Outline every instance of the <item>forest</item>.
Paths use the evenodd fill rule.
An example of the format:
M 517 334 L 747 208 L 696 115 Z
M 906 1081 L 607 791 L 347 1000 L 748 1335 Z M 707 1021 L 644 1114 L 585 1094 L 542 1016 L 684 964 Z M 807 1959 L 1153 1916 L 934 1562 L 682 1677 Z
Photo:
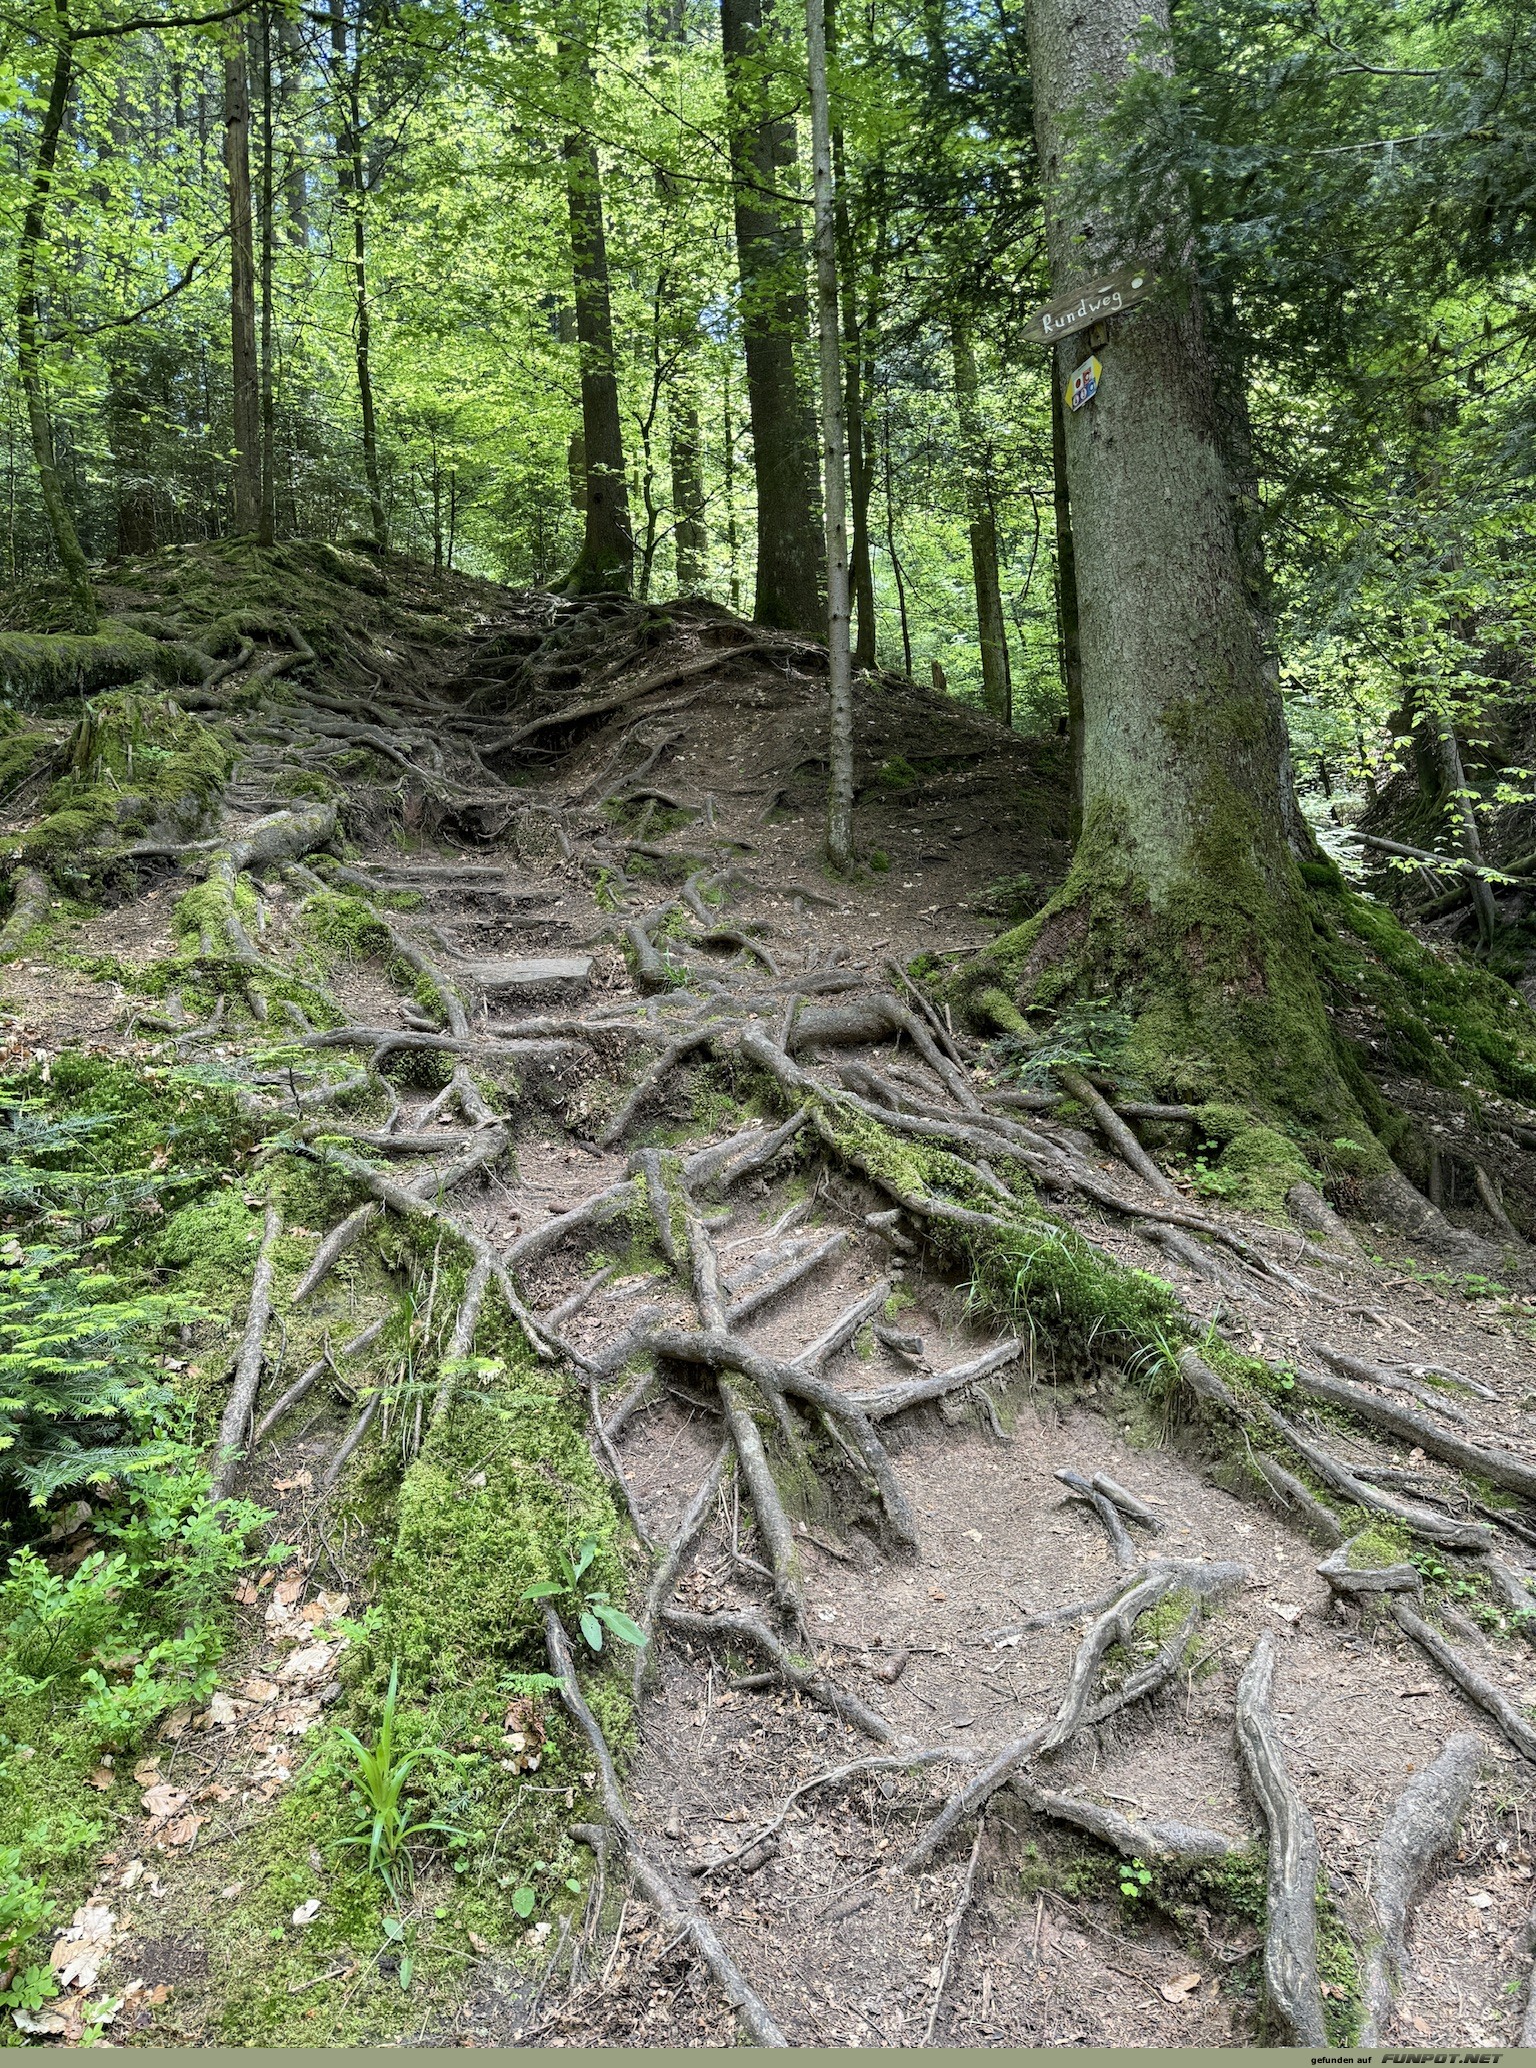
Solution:
M 0 2040 L 13 2045 L 1536 2046 L 1536 289 L 1536 9 L 1498 0 L 654 0 L 23 0 L 0 14 L 0 368 L 6 436 L 0 570 Z

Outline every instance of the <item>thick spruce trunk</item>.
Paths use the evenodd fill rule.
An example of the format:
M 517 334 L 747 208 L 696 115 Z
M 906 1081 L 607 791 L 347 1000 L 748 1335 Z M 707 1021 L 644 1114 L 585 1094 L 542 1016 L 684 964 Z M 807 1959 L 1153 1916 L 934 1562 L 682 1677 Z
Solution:
M 1362 1125 L 1342 1081 L 1313 966 L 1308 913 L 1280 807 L 1284 736 L 1245 586 L 1215 398 L 1215 372 L 1180 224 L 1171 214 L 1163 252 L 1127 253 L 1110 224 L 1071 199 L 1068 135 L 1127 74 L 1148 25 L 1167 30 L 1169 0 L 1104 0 L 1086 16 L 1073 0 L 1032 0 L 1029 22 L 1037 140 L 1045 191 L 1053 292 L 1060 294 L 1111 265 L 1134 257 L 1161 276 L 1158 297 L 1117 320 L 1097 350 L 1103 370 L 1097 398 L 1065 418 L 1063 429 L 1075 557 L 1084 716 L 1082 830 L 1068 883 L 1037 920 L 1000 944 L 996 955 L 1021 1005 L 1108 995 L 1132 1016 L 1126 1061 L 1147 1078 L 1192 1096 L 1237 1096 L 1319 1126 Z M 1063 348 L 1061 373 L 1089 351 L 1085 338 Z
M 762 0 L 722 0 L 721 16 L 733 174 L 734 210 L 757 504 L 756 619 L 775 627 L 819 638 L 825 629 L 821 587 L 821 534 L 814 421 L 796 366 L 796 346 L 808 336 L 804 241 L 793 199 L 798 182 L 793 122 L 766 106 L 772 87 L 758 59 L 765 35 Z
M 600 167 L 592 134 L 593 79 L 587 50 L 565 38 L 560 49 L 561 69 L 574 119 L 562 146 L 571 237 L 576 328 L 581 370 L 585 523 L 583 546 L 563 586 L 571 593 L 628 592 L 633 580 L 634 545 L 628 501 L 614 351 Z

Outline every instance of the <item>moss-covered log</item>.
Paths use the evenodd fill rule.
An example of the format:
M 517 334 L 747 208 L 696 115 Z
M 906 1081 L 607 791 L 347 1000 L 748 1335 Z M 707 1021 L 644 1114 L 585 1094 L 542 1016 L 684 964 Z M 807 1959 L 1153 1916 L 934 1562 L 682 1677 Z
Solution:
M 92 636 L 52 635 L 0 632 L 0 693 L 24 707 L 94 694 L 140 680 L 166 684 L 200 679 L 204 665 L 189 647 L 156 640 L 137 630 L 120 629 Z

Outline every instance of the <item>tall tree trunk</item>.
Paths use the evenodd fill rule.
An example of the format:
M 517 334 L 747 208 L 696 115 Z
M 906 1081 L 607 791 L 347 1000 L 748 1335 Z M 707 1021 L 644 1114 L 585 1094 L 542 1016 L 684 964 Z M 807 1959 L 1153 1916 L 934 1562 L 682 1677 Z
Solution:
M 372 539 L 381 552 L 388 547 L 388 526 L 378 454 L 376 409 L 372 378 L 372 316 L 367 267 L 366 217 L 367 183 L 362 127 L 362 18 L 350 47 L 344 0 L 330 0 L 331 43 L 339 114 L 336 135 L 338 189 L 351 224 L 351 267 L 353 296 L 354 356 L 361 422 L 364 466 Z
M 298 24 L 283 11 L 277 14 L 276 27 L 280 54 L 278 90 L 282 126 L 288 131 L 284 176 L 285 208 L 287 235 L 293 243 L 302 246 L 309 242 L 308 196 L 302 139 L 294 133 L 289 114 L 297 101 L 302 78 L 303 43 Z
M 850 636 L 850 587 L 847 528 L 847 483 L 836 230 L 836 193 L 833 164 L 823 0 L 806 0 L 808 74 L 810 87 L 821 419 L 824 456 L 828 614 L 827 619 L 829 694 L 829 766 L 827 852 L 832 867 L 845 873 L 852 865 L 854 774 L 852 734 L 853 711 Z
M 98 613 L 88 565 L 59 476 L 52 426 L 43 385 L 43 346 L 38 303 L 38 271 L 62 132 L 74 75 L 72 30 L 65 0 L 55 0 L 56 46 L 49 93 L 17 252 L 17 363 L 42 501 L 69 592 L 74 629 L 85 634 L 97 631 Z
M 562 145 L 571 239 L 577 338 L 580 355 L 585 485 L 585 532 L 582 548 L 563 586 L 572 594 L 630 590 L 633 577 L 634 545 L 630 519 L 614 352 L 600 168 L 592 131 L 593 78 L 586 48 L 563 37 L 560 46 L 560 62 L 573 120 Z
M 261 246 L 260 373 L 261 453 L 261 480 L 258 540 L 264 546 L 275 542 L 277 490 L 275 442 L 275 395 L 274 272 L 275 246 L 274 116 L 271 7 L 263 5 L 257 19 L 261 67 L 262 164 L 260 190 Z
M 231 264 L 231 346 L 234 461 L 232 523 L 236 534 L 254 534 L 259 527 L 261 498 L 259 374 L 257 356 L 250 150 L 250 109 L 246 21 L 237 17 L 224 31 L 224 162 L 227 182 Z
M 723 379 L 722 414 L 723 460 L 723 495 L 725 506 L 728 565 L 728 598 L 731 609 L 739 614 L 742 606 L 739 531 L 736 502 L 736 422 L 732 407 L 731 362 L 727 355 Z
M 1074 841 L 1082 830 L 1084 721 L 1082 664 L 1076 562 L 1066 464 L 1065 409 L 1062 397 L 1061 359 L 1057 354 L 1051 376 L 1054 523 L 1056 548 L 1056 595 L 1060 667 L 1067 698 L 1070 784 L 1069 830 Z
M 869 517 L 873 486 L 873 454 L 865 404 L 866 390 L 872 368 L 859 316 L 856 256 L 847 202 L 843 139 L 841 129 L 834 131 L 833 152 L 845 370 L 845 422 L 848 456 L 851 526 L 850 565 L 856 629 L 854 658 L 859 668 L 874 669 L 877 659 L 876 620 Z
M 762 110 L 763 81 L 756 59 L 764 39 L 762 0 L 720 0 L 733 178 L 734 209 L 757 504 L 756 619 L 773 626 L 818 637 L 823 627 L 814 423 L 797 375 L 795 344 L 806 335 L 803 239 L 791 204 L 776 199 L 794 181 L 796 160 L 792 120 Z
M 984 706 L 991 716 L 1010 726 L 1012 721 L 1007 642 L 999 569 L 996 523 L 988 476 L 990 467 L 979 403 L 979 381 L 970 330 L 963 320 L 956 319 L 951 325 L 951 343 L 980 649 Z
M 1473 796 L 1466 778 L 1456 733 L 1450 717 L 1441 715 L 1436 717 L 1435 726 L 1445 790 L 1455 816 L 1459 843 L 1466 859 L 1480 869 L 1485 860 Z M 1485 948 L 1491 945 L 1499 926 L 1499 915 L 1492 888 L 1485 877 L 1472 878 L 1472 900 L 1478 923 L 1480 943 Z
M 701 592 L 706 579 L 707 536 L 699 411 L 686 371 L 675 380 L 670 406 L 670 457 L 677 589 L 681 595 Z
M 1187 267 L 1183 225 L 1169 221 L 1164 252 L 1140 254 L 1163 273 L 1163 294 L 1117 324 L 1100 350 L 1103 371 L 1097 398 L 1066 417 L 1064 437 L 1078 586 L 1084 701 L 1083 824 L 1068 882 L 1039 919 L 1015 935 L 999 957 L 1020 996 L 1109 993 L 1136 1011 L 1126 1066 L 1185 1096 L 1243 1096 L 1316 1125 L 1363 1124 L 1342 1079 L 1312 960 L 1310 925 L 1280 806 L 1283 741 L 1246 592 L 1219 434 L 1214 373 L 1197 286 Z M 1075 0 L 1032 0 L 1029 41 L 1053 287 L 1058 294 L 1126 254 L 1113 228 L 1072 199 L 1067 140 L 1075 124 L 1091 128 L 1103 96 L 1128 77 L 1149 26 L 1167 34 L 1169 0 L 1105 0 L 1086 18 Z

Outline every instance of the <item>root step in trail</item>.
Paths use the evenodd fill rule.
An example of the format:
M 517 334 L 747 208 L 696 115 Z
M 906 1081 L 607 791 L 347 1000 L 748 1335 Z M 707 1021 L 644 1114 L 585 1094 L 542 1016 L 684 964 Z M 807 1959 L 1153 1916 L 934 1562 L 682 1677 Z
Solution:
M 1197 1108 L 1129 1094 L 1098 1070 L 989 1046 L 907 972 L 951 927 L 874 883 L 824 885 L 809 822 L 763 806 L 814 731 L 824 684 L 794 643 L 730 648 L 682 612 L 663 634 L 616 601 L 510 603 L 495 637 L 465 641 L 454 695 L 424 663 L 338 684 L 275 634 L 203 695 L 279 660 L 293 689 L 292 739 L 338 801 L 282 805 L 257 783 L 281 764 L 262 712 L 230 702 L 227 816 L 107 869 L 119 921 L 189 908 L 114 1036 L 137 1066 L 228 1086 L 225 1131 L 243 1144 L 218 1208 L 240 1235 L 223 1332 L 192 1322 L 215 1488 L 271 1507 L 298 1557 L 244 1606 L 261 1629 L 279 1586 L 294 1629 L 245 1661 L 279 1708 L 289 1659 L 322 1650 L 328 1690 L 292 1746 L 264 1745 L 235 1808 L 275 1845 L 267 1758 L 292 1780 L 334 1713 L 369 1743 L 393 1663 L 435 1749 L 414 1768 L 429 1815 L 391 1902 L 430 1981 L 426 2038 L 640 2046 L 668 2037 L 765 2045 L 1437 2043 L 1515 2033 L 1495 1934 L 1440 1955 L 1471 1882 L 1507 1935 L 1523 1903 L 1536 1753 L 1524 1622 L 1536 1609 L 1536 1495 L 1524 1347 L 1358 1247 L 1325 1202 L 1300 1199 L 1295 1229 L 1196 1194 L 1167 1144 Z M 303 1939 L 295 1903 L 242 1915 L 243 1944 L 282 1945 L 285 2030 L 319 2042 L 365 2001 L 369 2042 L 409 2037 L 368 1947 Z M 943 719 L 945 799 L 1007 796 L 1021 748 L 893 689 L 908 743 Z M 218 1893 L 244 1877 L 194 1849 L 161 1864 L 174 1923 L 220 1951 Z M 484 1813 L 468 1939 L 446 1834 Z M 998 865 L 986 841 L 942 879 L 956 912 L 984 894 Z M 320 1846 L 313 1894 L 324 1909 L 340 1887 Z M 708 685 L 683 737 L 668 700 Z M 576 627 L 592 639 L 579 670 L 555 657 Z M 436 1754 L 476 1778 L 451 1799 Z M 214 1957 L 206 2032 L 224 2015 Z

